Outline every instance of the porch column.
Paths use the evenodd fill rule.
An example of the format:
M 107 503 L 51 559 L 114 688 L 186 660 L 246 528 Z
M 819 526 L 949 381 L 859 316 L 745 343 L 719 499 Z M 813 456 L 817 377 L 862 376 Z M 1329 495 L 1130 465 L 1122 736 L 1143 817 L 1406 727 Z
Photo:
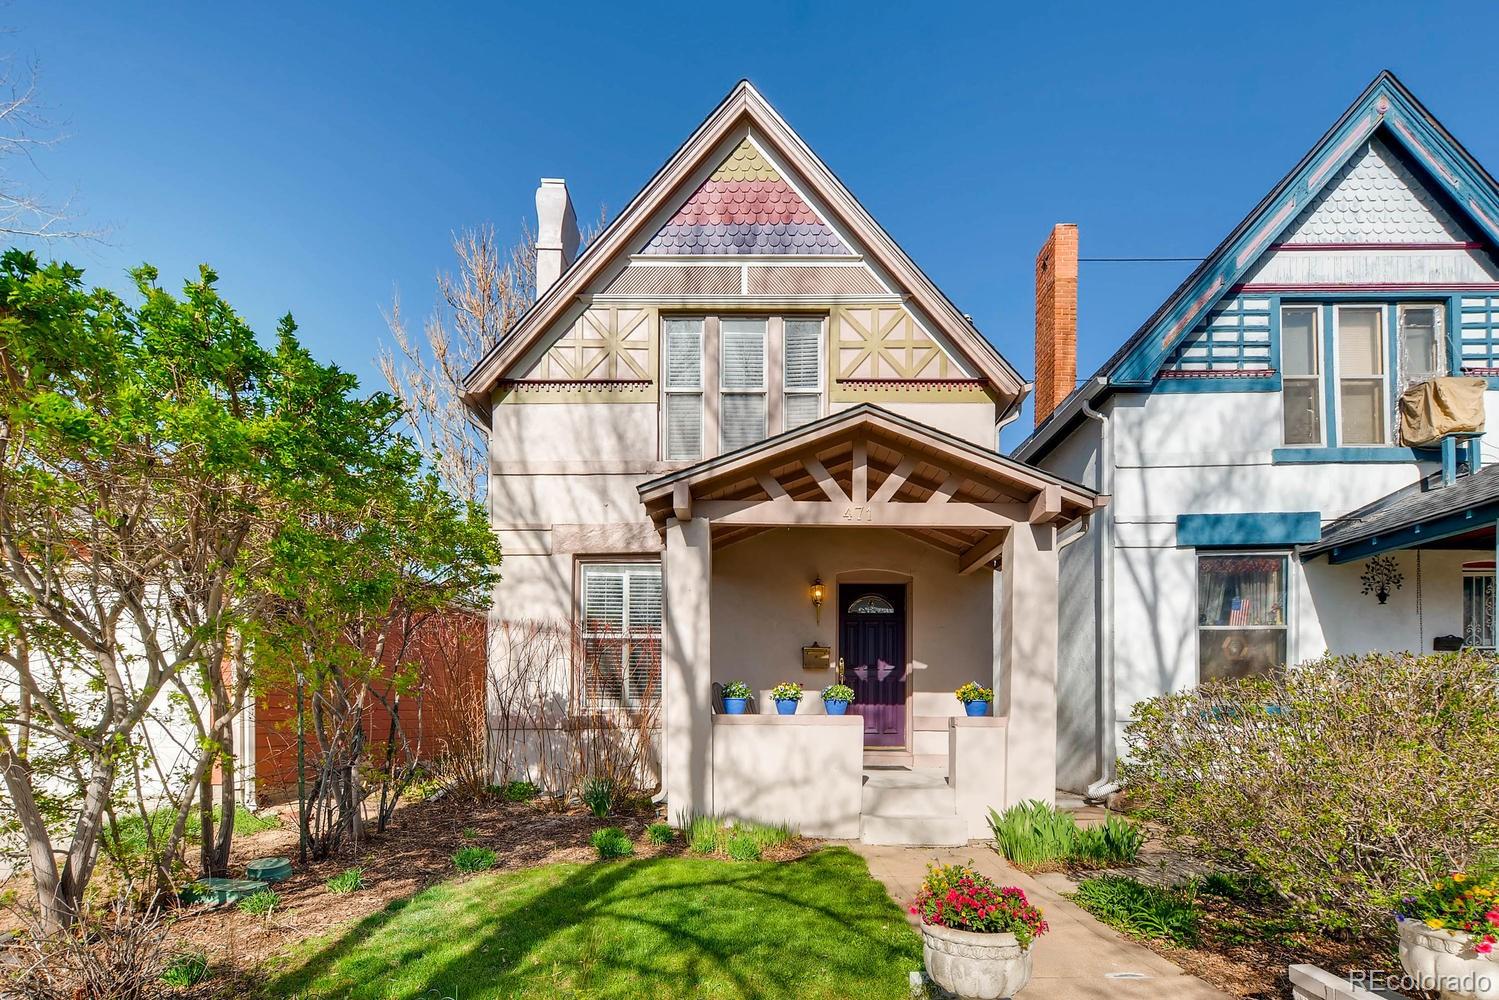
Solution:
M 1054 528 L 1049 525 L 1016 524 L 1007 534 L 1002 547 L 1002 574 L 998 638 L 1001 673 L 995 714 L 1008 716 L 1008 746 L 1005 758 L 1005 805 L 1033 798 L 1054 803 L 1056 784 L 1057 714 L 1056 695 L 1058 628 L 1058 565 Z
M 664 566 L 665 617 L 662 646 L 662 776 L 669 821 L 675 822 L 679 814 L 705 814 L 713 812 L 711 773 L 712 755 L 710 610 L 711 560 L 710 522 L 702 517 L 680 522 L 673 518 L 667 521 Z

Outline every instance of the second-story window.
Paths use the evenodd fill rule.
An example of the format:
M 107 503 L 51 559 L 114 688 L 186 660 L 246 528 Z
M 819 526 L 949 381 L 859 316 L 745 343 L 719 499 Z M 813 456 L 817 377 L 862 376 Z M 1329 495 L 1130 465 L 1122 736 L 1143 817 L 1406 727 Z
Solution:
M 1417 302 L 1383 304 L 1356 303 L 1286 302 L 1280 311 L 1283 441 L 1286 446 L 1384 446 L 1393 443 L 1395 399 L 1409 387 L 1448 373 L 1449 363 L 1444 302 Z
M 1321 352 L 1319 321 L 1319 308 L 1315 306 L 1288 306 L 1281 311 L 1281 335 L 1284 439 L 1285 445 L 1316 445 L 1322 443 Z
M 783 352 L 784 386 L 783 424 L 786 431 L 816 420 L 822 416 L 824 379 L 822 366 L 823 344 L 823 321 L 818 318 L 788 318 L 784 319 L 784 348 Z
M 1339 440 L 1344 445 L 1378 445 L 1387 443 L 1386 365 L 1383 308 L 1376 306 L 1338 306 L 1335 311 L 1336 366 Z
M 665 355 L 662 408 L 663 458 L 674 461 L 694 461 L 703 457 L 704 396 L 703 367 L 703 335 L 704 321 L 700 318 L 668 318 L 662 320 L 662 337 Z
M 720 320 L 720 409 L 721 451 L 728 452 L 764 439 L 767 435 L 766 338 L 767 325 L 765 319 L 726 318 Z

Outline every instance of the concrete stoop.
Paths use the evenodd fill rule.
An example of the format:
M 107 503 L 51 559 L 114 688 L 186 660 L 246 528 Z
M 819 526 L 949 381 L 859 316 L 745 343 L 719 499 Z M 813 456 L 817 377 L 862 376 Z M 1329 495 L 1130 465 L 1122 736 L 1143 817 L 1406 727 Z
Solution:
M 866 844 L 896 846 L 960 846 L 968 842 L 968 823 L 956 815 L 955 797 L 944 772 L 932 770 L 892 771 L 866 771 L 861 800 L 861 841 Z

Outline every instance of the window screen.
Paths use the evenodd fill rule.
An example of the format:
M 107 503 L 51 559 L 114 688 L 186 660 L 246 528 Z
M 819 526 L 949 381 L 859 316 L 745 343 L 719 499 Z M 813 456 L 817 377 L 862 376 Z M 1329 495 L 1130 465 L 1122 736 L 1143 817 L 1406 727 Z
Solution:
M 1447 374 L 1447 367 L 1441 308 L 1436 305 L 1402 305 L 1398 310 L 1400 351 L 1399 360 L 1400 391 L 1411 386 Z
M 1286 445 L 1309 445 L 1322 443 L 1321 384 L 1318 307 L 1297 307 L 1283 308 L 1281 318 L 1281 339 L 1283 398 L 1283 440 Z

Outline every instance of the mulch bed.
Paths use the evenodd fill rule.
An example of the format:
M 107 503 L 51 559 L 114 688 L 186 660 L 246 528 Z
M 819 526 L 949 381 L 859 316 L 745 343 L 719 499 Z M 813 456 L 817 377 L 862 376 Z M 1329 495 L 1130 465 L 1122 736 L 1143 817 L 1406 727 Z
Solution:
M 595 829 L 618 826 L 634 841 L 636 859 L 683 855 L 685 847 L 680 836 L 667 845 L 650 844 L 644 835 L 646 826 L 660 817 L 646 812 L 600 819 L 585 810 L 555 811 L 530 802 L 506 802 L 495 796 L 444 797 L 402 806 L 384 834 L 371 834 L 356 851 L 296 868 L 291 878 L 274 886 L 282 903 L 268 918 L 252 916 L 232 907 L 184 911 L 173 932 L 184 948 L 203 950 L 220 972 L 210 984 L 233 995 L 248 990 L 249 978 L 260 963 L 302 940 L 323 936 L 434 884 L 457 877 L 451 856 L 462 846 L 476 845 L 491 849 L 499 856 L 493 871 L 517 870 L 557 862 L 593 862 L 597 854 L 588 842 Z M 232 872 L 238 876 L 251 859 L 280 855 L 296 861 L 298 844 L 294 806 L 282 808 L 282 827 L 234 840 Z M 350 867 L 362 868 L 365 889 L 339 896 L 325 889 L 326 880 Z M 814 841 L 799 838 L 765 851 L 764 861 L 786 861 L 802 857 L 820 846 Z

